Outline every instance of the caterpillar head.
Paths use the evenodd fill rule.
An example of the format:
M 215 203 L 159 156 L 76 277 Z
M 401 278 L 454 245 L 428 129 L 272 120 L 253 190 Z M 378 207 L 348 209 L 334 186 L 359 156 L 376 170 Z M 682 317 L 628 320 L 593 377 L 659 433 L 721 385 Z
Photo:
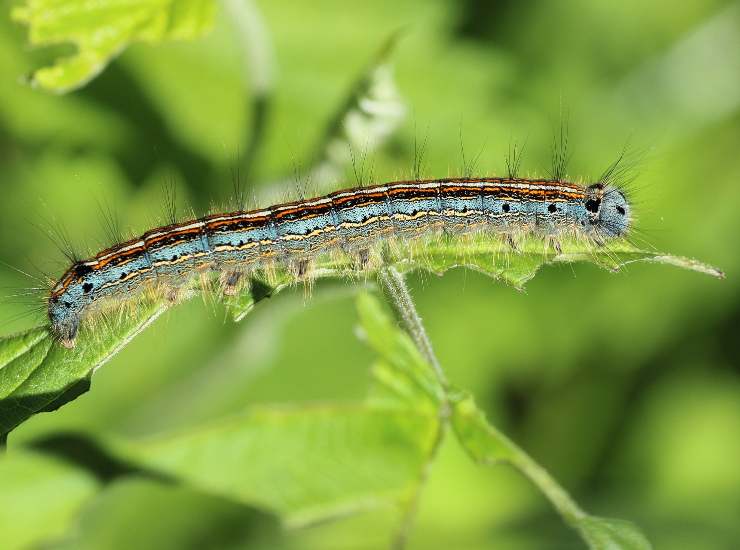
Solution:
M 49 297 L 47 310 L 52 332 L 62 345 L 68 348 L 74 347 L 82 313 L 91 298 L 91 292 L 94 287 L 93 283 L 88 280 L 92 274 L 92 269 L 83 263 L 79 262 L 73 265 L 61 278 L 53 288 Z
M 631 223 L 631 208 L 624 194 L 614 186 L 598 183 L 588 186 L 585 207 L 588 215 L 587 228 L 593 237 L 615 238 L 625 235 L 629 230 Z

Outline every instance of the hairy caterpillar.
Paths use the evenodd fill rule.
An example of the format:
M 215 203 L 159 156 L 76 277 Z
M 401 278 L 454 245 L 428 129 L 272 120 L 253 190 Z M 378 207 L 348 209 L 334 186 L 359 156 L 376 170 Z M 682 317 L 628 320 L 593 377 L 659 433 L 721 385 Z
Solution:
M 514 246 L 513 234 L 533 234 L 549 238 L 557 250 L 561 237 L 580 237 L 597 244 L 624 235 L 631 226 L 631 210 L 625 195 L 605 178 L 589 187 L 554 179 L 493 178 L 454 178 L 404 181 L 337 191 L 326 195 L 256 210 L 215 214 L 150 230 L 138 238 L 121 243 L 100 252 L 89 260 L 74 262 L 53 287 L 48 297 L 47 310 L 53 334 L 66 347 L 73 348 L 80 323 L 87 314 L 107 299 L 125 300 L 145 288 L 160 285 L 175 289 L 196 275 L 217 270 L 225 294 L 235 294 L 246 273 L 264 266 L 277 264 L 290 267 L 299 279 L 306 276 L 312 258 L 318 254 L 337 251 L 352 255 L 361 268 L 370 261 L 370 249 L 375 243 L 389 236 L 405 241 L 437 232 L 456 234 L 479 231 L 501 235 Z

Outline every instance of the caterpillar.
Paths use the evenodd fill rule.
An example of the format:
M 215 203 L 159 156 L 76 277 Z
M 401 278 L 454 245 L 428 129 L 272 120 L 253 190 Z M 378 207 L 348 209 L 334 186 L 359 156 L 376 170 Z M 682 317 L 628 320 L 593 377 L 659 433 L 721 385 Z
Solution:
M 558 180 L 490 177 L 486 178 L 453 178 L 404 181 L 339 190 L 329 194 L 254 210 L 214 214 L 149 230 L 140 237 L 107 248 L 88 260 L 74 262 L 52 288 L 47 299 L 47 311 L 53 336 L 66 348 L 74 347 L 80 323 L 96 306 L 108 299 L 127 300 L 145 288 L 160 284 L 176 288 L 197 274 L 218 272 L 224 295 L 235 294 L 249 272 L 267 265 L 289 266 L 299 279 L 306 276 L 312 257 L 335 250 L 351 255 L 362 269 L 370 260 L 370 250 L 377 242 L 389 237 L 407 241 L 437 232 L 457 234 L 479 231 L 500 235 L 515 247 L 512 235 L 522 233 L 547 237 L 558 250 L 560 238 L 568 236 L 582 237 L 597 245 L 626 234 L 630 227 L 631 209 L 625 194 L 605 178 L 588 186 Z

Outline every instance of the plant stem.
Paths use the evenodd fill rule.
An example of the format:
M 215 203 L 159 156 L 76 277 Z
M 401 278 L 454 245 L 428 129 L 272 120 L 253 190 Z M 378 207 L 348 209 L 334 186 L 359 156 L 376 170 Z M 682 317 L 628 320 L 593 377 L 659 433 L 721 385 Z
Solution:
M 447 391 L 449 385 L 447 379 L 435 354 L 431 343 L 416 309 L 402 274 L 392 266 L 385 266 L 378 270 L 378 278 L 385 296 L 394 310 L 405 331 L 409 334 L 419 350 L 431 366 L 440 385 Z
M 417 515 L 421 493 L 429 477 L 432 464 L 436 458 L 448 428 L 450 419 L 450 404 L 448 398 L 448 381 L 435 354 L 430 340 L 425 330 L 402 274 L 392 266 L 384 266 L 378 272 L 378 278 L 383 292 L 405 331 L 410 335 L 416 346 L 432 368 L 439 384 L 444 389 L 442 401 L 439 408 L 437 430 L 411 496 L 406 505 L 401 523 L 394 537 L 391 547 L 396 550 L 405 548 L 413 523 Z
M 574 526 L 576 522 L 587 515 L 570 496 L 552 477 L 545 469 L 536 462 L 523 450 L 505 436 L 499 432 L 500 441 L 505 443 L 508 448 L 509 457 L 508 461 L 537 487 L 546 497 L 566 522 Z

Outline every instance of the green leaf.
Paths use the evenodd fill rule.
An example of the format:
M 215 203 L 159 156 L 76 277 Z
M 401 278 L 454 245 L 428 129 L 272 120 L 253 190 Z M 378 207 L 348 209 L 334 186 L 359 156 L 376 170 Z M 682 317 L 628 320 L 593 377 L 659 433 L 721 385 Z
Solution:
M 76 349 L 69 351 L 53 343 L 46 328 L 33 329 L 25 333 L 0 339 L 0 434 L 5 434 L 37 412 L 55 409 L 87 391 L 92 373 L 152 322 L 169 305 L 153 302 L 146 302 L 109 321 L 83 324 Z M 440 275 L 454 267 L 472 268 L 520 289 L 545 264 L 590 261 L 613 271 L 636 262 L 664 263 L 723 278 L 721 270 L 694 260 L 637 249 L 626 243 L 617 242 L 595 250 L 581 243 L 562 243 L 563 254 L 545 250 L 541 240 L 533 239 L 520 243 L 518 253 L 513 253 L 497 236 L 475 235 L 455 238 L 432 238 L 382 245 L 373 253 L 403 271 L 425 270 Z M 377 307 L 362 299 L 360 306 L 360 315 L 370 342 L 386 363 L 392 366 L 395 391 L 410 395 L 418 388 L 435 402 L 440 400 L 440 388 L 407 336 L 379 317 Z M 239 321 L 259 302 L 293 285 L 301 284 L 288 269 L 279 269 L 268 276 L 254 276 L 250 289 L 226 301 L 234 318 Z M 327 254 L 316 259 L 311 274 L 313 278 L 357 278 L 353 257 Z M 386 378 L 381 362 L 374 369 L 379 380 Z M 376 266 L 368 269 L 371 275 Z
M 631 522 L 592 516 L 583 511 L 546 471 L 514 443 L 489 423 L 470 395 L 464 392 L 457 392 L 450 398 L 453 404 L 452 424 L 458 440 L 469 455 L 477 462 L 488 465 L 503 463 L 510 464 L 531 481 L 548 499 L 566 523 L 578 531 L 591 550 L 644 550 L 652 547 L 643 534 Z
M 91 374 L 116 353 L 163 312 L 165 307 L 154 302 L 143 304 L 136 316 L 121 315 L 110 324 L 102 320 L 93 326 L 84 327 L 76 349 L 69 350 L 54 341 L 48 329 L 44 327 L 32 329 L 20 334 L 0 339 L 0 434 L 6 434 L 18 425 L 38 412 L 54 410 L 88 390 Z
M 94 477 L 55 458 L 24 450 L 13 449 L 0 456 L 0 528 L 3 548 L 7 550 L 36 547 L 41 543 L 64 533 L 83 504 L 97 491 L 98 485 Z
M 724 279 L 724 274 L 721 270 L 693 259 L 669 255 L 664 253 L 639 249 L 624 240 L 617 240 L 600 247 L 579 240 L 561 242 L 561 254 L 546 245 L 541 238 L 529 237 L 518 243 L 516 251 L 512 251 L 510 246 L 501 239 L 482 233 L 460 237 L 448 236 L 404 244 L 391 249 L 387 261 L 396 265 L 399 270 L 405 271 L 424 270 L 440 275 L 455 267 L 464 267 L 478 271 L 509 284 L 518 289 L 523 289 L 525 284 L 535 276 L 542 266 L 558 263 L 590 262 L 611 271 L 617 271 L 633 263 L 643 262 L 667 264 Z
M 484 464 L 495 464 L 501 462 L 511 461 L 513 454 L 513 444 L 510 440 L 487 421 L 483 412 L 479 409 L 470 395 L 465 392 L 456 392 L 450 397 L 453 404 L 452 425 L 458 439 L 465 450 L 475 461 Z
M 240 321 L 249 314 L 258 303 L 263 300 L 271 297 L 286 288 L 291 281 L 283 274 L 282 281 L 274 281 L 270 284 L 256 277 L 250 278 L 249 291 L 240 293 L 234 296 L 229 296 L 224 300 L 226 308 L 230 312 L 232 319 L 236 322 Z
M 186 486 L 136 477 L 131 477 L 107 486 L 87 504 L 63 537 L 50 546 L 57 550 L 120 550 L 152 548 L 159 550 L 180 550 L 188 548 L 237 548 L 241 550 L 284 548 L 283 535 L 276 517 L 223 498 L 207 495 Z
M 406 499 L 414 486 L 438 431 L 437 404 L 442 395 L 428 366 L 408 338 L 383 311 L 375 298 L 363 293 L 357 300 L 361 323 L 368 342 L 382 356 L 375 373 L 382 372 L 369 399 L 359 403 L 254 407 L 243 414 L 179 433 L 168 434 L 141 442 L 118 442 L 110 446 L 119 455 L 146 470 L 181 480 L 208 492 L 273 511 L 290 525 L 301 525 L 342 515 L 365 508 L 398 503 Z M 385 400 L 378 398 L 380 388 L 403 389 L 405 399 Z M 257 294 L 266 295 L 263 287 Z
M 289 524 L 301 525 L 371 507 L 390 504 L 404 497 L 420 468 L 435 431 L 436 417 L 418 411 L 349 404 L 284 407 L 258 407 L 245 414 L 180 434 L 169 435 L 141 443 L 122 447 L 122 452 L 139 464 L 189 483 L 204 490 L 276 512 Z
M 176 479 L 201 490 L 244 504 L 271 510 L 289 525 L 303 525 L 371 507 L 395 505 L 406 500 L 413 489 L 438 431 L 439 418 L 433 398 L 440 390 L 430 387 L 429 368 L 405 336 L 382 310 L 376 299 L 363 294 L 358 301 L 363 327 L 370 343 L 382 355 L 383 375 L 375 384 L 392 388 L 404 387 L 412 398 L 384 401 L 372 397 L 360 403 L 255 407 L 242 414 L 180 432 L 139 441 L 110 440 L 105 444 L 67 437 L 63 448 L 87 449 L 85 454 L 97 456 L 98 460 L 78 463 L 96 476 L 95 464 L 106 464 L 105 473 L 116 472 L 116 477 L 147 474 L 151 478 Z M 54 453 L 60 445 L 40 443 L 36 449 Z
M 12 18 L 29 26 L 29 40 L 32 45 L 43 46 L 71 43 L 77 48 L 76 54 L 58 59 L 52 66 L 42 68 L 34 72 L 31 78 L 32 84 L 53 92 L 62 93 L 81 87 L 101 72 L 111 60 L 133 42 L 157 43 L 169 39 L 191 39 L 204 35 L 212 26 L 215 9 L 214 0 L 100 0 L 93 2 L 82 0 L 27 0 L 12 11 Z
M 391 396 L 390 402 L 396 399 L 408 406 L 418 407 L 435 412 L 444 398 L 444 390 L 439 384 L 431 368 L 422 356 L 407 334 L 399 329 L 387 313 L 383 311 L 378 300 L 369 294 L 363 293 L 358 296 L 357 306 L 363 333 L 368 342 L 381 358 L 374 366 L 373 376 L 376 383 L 370 397 L 384 403 Z

